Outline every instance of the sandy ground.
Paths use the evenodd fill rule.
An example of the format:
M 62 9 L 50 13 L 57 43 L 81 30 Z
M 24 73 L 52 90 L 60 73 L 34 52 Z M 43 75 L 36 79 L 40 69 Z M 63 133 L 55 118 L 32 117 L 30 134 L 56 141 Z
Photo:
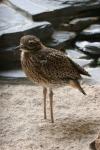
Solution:
M 21 80 L 19 83 L 1 82 L 0 85 L 0 150 L 89 150 L 89 143 L 94 140 L 98 133 L 100 129 L 100 84 L 88 82 L 82 85 L 87 93 L 86 97 L 78 91 L 67 87 L 60 88 L 54 90 L 55 95 L 54 96 L 54 114 L 55 122 L 53 125 L 50 121 L 49 108 L 49 100 L 47 100 L 48 106 L 47 104 L 48 110 L 48 119 L 43 121 L 43 108 L 42 91 L 41 87 L 25 83 L 24 85 Z

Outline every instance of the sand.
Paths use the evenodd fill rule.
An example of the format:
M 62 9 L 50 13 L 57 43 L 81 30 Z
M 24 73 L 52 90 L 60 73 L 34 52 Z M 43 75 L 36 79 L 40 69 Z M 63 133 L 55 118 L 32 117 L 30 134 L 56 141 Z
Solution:
M 43 119 L 43 104 L 42 91 L 42 87 L 33 85 L 25 81 L 25 83 L 21 80 L 17 82 L 9 81 L 5 81 L 7 82 L 0 81 L 0 150 L 89 150 L 89 144 L 95 139 L 97 135 L 100 130 L 100 83 L 91 82 L 86 80 L 82 85 L 87 93 L 86 97 L 79 92 L 80 91 L 67 87 L 59 88 L 54 90 L 54 112 L 55 124 L 50 123 L 49 100 L 47 100 L 48 106 L 47 104 L 48 110 L 48 119 L 46 120 Z

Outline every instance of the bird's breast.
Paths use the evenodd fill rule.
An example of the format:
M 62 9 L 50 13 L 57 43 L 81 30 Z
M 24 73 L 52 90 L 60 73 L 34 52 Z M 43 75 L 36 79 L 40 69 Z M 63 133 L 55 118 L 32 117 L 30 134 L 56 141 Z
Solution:
M 33 56 L 29 53 L 22 52 L 21 55 L 21 60 L 22 68 L 29 79 L 34 82 L 38 84 L 47 84 L 48 80 L 44 77 L 40 70 L 41 70 L 39 63 L 39 59 L 38 61 L 37 58 Z

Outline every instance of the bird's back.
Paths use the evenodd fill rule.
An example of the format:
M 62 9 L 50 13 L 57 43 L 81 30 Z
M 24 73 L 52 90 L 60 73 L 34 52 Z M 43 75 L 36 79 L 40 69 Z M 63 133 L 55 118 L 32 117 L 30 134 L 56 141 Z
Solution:
M 50 76 L 62 77 L 68 77 L 74 79 L 78 79 L 82 76 L 79 75 L 83 74 L 82 75 L 90 76 L 88 72 L 83 68 L 79 65 L 73 61 L 67 56 L 64 53 L 54 49 L 48 48 L 44 49 L 46 50 L 41 51 L 40 55 L 39 56 L 40 63 L 42 64 L 41 66 L 43 70 L 46 69 L 48 69 L 49 73 L 49 74 L 53 74 Z
M 69 58 L 69 59 L 73 65 L 79 73 L 80 74 L 88 76 L 90 76 L 90 74 L 83 68 L 78 64 L 73 61 Z
M 40 85 L 43 81 L 46 84 L 56 84 L 54 85 L 63 84 L 67 84 L 70 79 L 73 80 L 77 80 L 81 78 L 81 74 L 88 75 L 90 75 L 84 69 L 74 62 L 62 52 L 61 52 L 57 50 L 45 47 L 38 52 L 34 54 L 28 54 L 23 58 L 27 57 L 27 62 L 26 60 L 22 61 L 22 63 L 24 67 L 25 72 L 27 72 L 28 76 L 30 77 L 37 82 L 37 78 L 38 80 L 38 84 L 40 81 Z M 26 66 L 28 67 L 25 68 L 25 66 Z

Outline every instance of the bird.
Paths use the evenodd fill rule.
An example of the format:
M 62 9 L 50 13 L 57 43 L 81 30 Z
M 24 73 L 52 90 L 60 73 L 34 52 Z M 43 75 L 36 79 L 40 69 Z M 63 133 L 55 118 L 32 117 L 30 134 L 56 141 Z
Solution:
M 24 71 L 27 77 L 34 83 L 43 87 L 43 91 L 44 111 L 44 119 L 47 119 L 46 105 L 47 91 L 49 89 L 50 110 L 50 114 L 51 122 L 54 123 L 53 106 L 53 89 L 59 87 L 68 85 L 73 87 L 77 89 L 85 95 L 86 95 L 85 91 L 84 91 L 79 82 L 79 80 L 82 78 L 81 75 L 91 76 L 90 75 L 86 70 L 76 63 L 63 52 L 59 51 L 59 50 L 47 47 L 43 44 L 39 38 L 33 35 L 25 35 L 20 38 L 20 45 L 21 57 L 21 62 L 22 68 Z

